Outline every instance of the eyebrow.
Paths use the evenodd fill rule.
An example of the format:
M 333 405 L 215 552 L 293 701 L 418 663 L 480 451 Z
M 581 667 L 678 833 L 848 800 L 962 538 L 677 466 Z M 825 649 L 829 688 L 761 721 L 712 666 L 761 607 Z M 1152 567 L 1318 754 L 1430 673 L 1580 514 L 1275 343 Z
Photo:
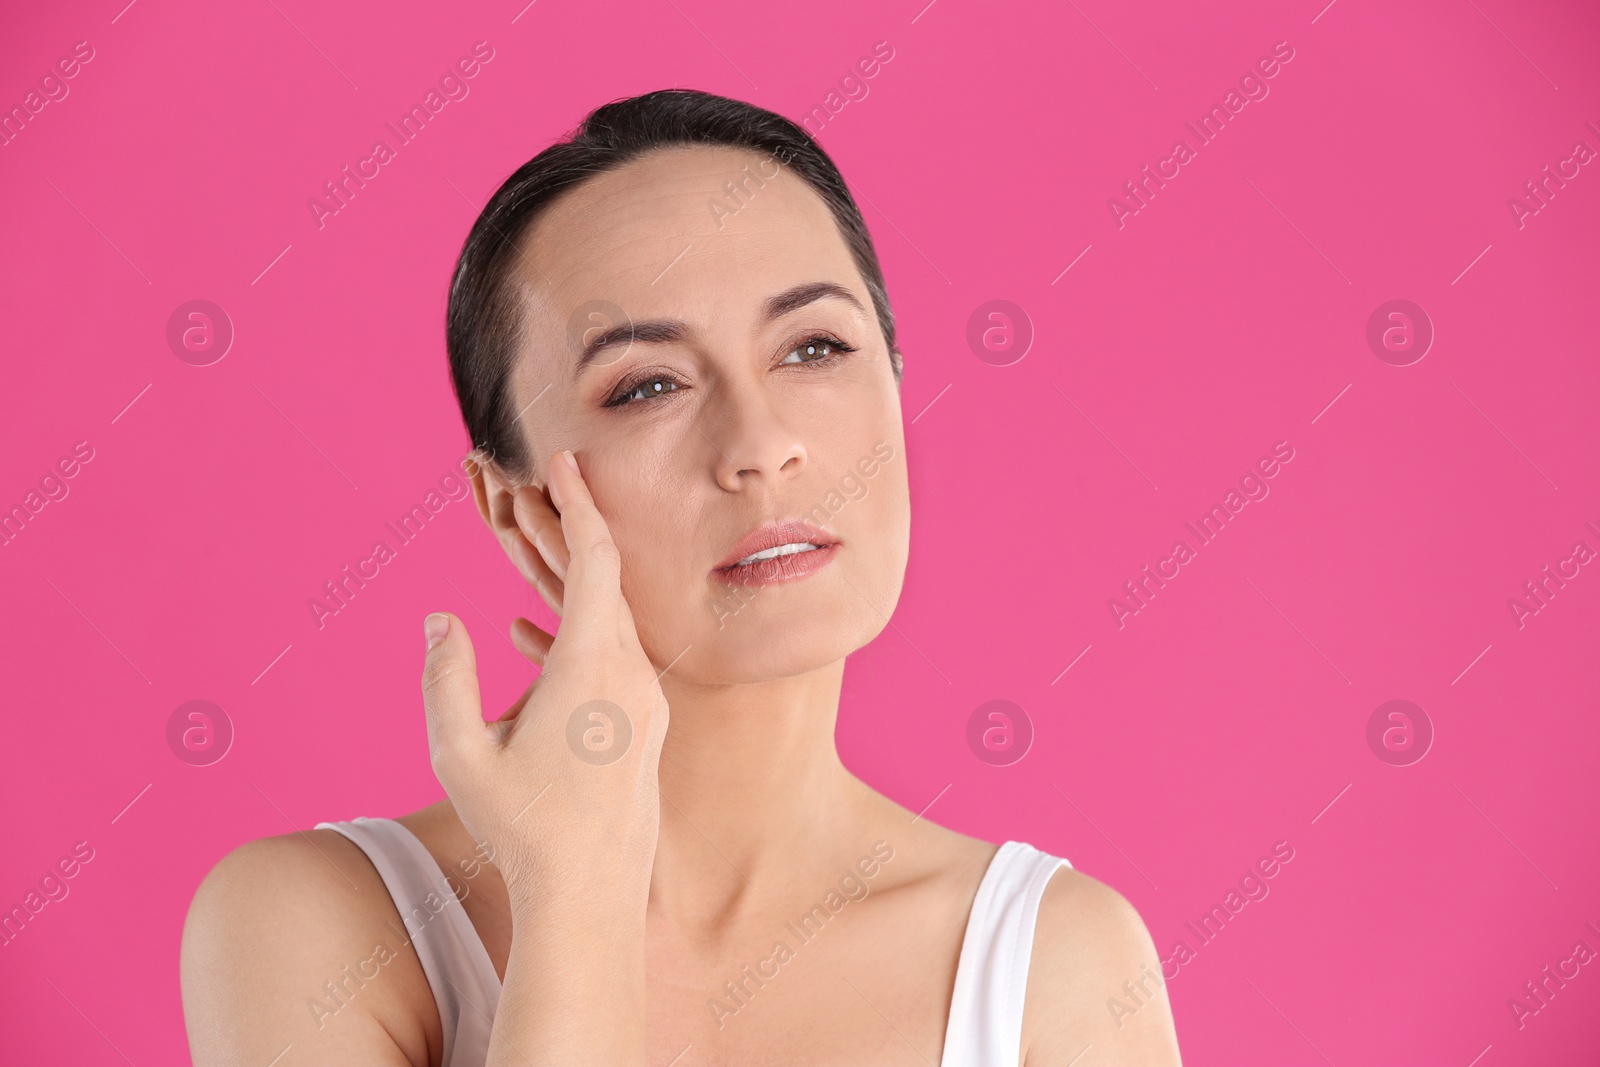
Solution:
M 586 344 L 574 367 L 572 376 L 575 380 L 601 353 L 609 349 L 629 346 L 635 343 L 648 344 L 667 344 L 681 342 L 692 333 L 692 328 L 682 320 L 660 319 L 626 323 L 597 335 Z M 765 301 L 760 322 L 765 324 L 822 299 L 834 298 L 846 301 L 864 315 L 867 310 L 848 288 L 833 282 L 811 282 L 799 284 L 770 297 Z

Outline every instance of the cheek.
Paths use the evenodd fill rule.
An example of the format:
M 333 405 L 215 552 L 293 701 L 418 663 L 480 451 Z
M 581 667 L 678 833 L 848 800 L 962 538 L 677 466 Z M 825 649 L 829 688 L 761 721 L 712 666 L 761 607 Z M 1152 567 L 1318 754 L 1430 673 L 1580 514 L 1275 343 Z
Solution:
M 684 581 L 684 570 L 658 558 L 656 562 L 640 565 L 625 563 L 622 589 L 640 644 L 648 658 L 659 668 L 666 668 L 686 647 L 704 643 L 705 635 L 714 624 L 706 594 L 687 586 Z
M 894 600 L 898 598 L 908 564 L 911 515 L 908 478 L 903 454 L 897 447 L 895 459 L 881 466 L 871 485 L 862 513 L 866 520 L 856 536 L 869 543 L 876 569 L 875 582 L 882 586 L 886 612 L 892 612 Z
M 689 623 L 700 609 L 699 605 L 688 601 L 681 586 L 667 580 L 662 569 L 654 564 L 635 565 L 629 556 L 625 556 L 622 592 L 633 619 L 641 646 L 654 663 L 664 667 L 691 640 Z
M 622 592 L 633 615 L 636 630 L 648 654 L 663 664 L 672 659 L 700 628 L 707 606 L 703 604 L 707 582 L 698 574 L 700 558 L 707 548 L 688 521 L 678 493 L 658 480 L 653 484 L 640 483 L 618 497 L 625 503 L 604 508 L 609 530 L 622 558 Z M 659 658 L 670 645 L 673 651 Z

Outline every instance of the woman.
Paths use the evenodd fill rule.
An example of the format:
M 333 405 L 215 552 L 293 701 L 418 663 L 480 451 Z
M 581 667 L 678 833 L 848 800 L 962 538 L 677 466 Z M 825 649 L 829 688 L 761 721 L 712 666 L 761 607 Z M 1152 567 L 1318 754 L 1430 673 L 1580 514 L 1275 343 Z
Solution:
M 542 675 L 498 721 L 483 724 L 471 636 L 455 614 L 428 616 L 423 687 L 433 768 L 450 798 L 396 820 L 362 819 L 249 843 L 225 857 L 197 890 L 185 930 L 181 970 L 194 1063 L 444 1065 L 854 1063 L 1055 1067 L 1180 1062 L 1157 957 L 1144 923 L 1119 893 L 1021 841 L 997 846 L 940 828 L 874 791 L 844 769 L 833 742 L 845 658 L 882 632 L 899 594 L 909 551 L 909 504 L 894 321 L 864 221 L 833 164 L 798 126 L 768 111 L 700 92 L 671 90 L 608 104 L 515 173 L 489 201 L 467 240 L 450 291 L 447 340 L 457 396 L 474 445 L 473 484 L 480 513 L 522 575 L 562 619 L 556 637 L 519 618 L 511 634 Z

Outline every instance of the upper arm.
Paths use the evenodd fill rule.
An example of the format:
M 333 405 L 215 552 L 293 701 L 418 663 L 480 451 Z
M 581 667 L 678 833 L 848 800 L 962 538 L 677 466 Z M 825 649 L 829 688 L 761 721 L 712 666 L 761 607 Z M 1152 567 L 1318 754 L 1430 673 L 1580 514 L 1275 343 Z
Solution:
M 1081 872 L 1063 867 L 1053 876 L 1041 900 L 1025 1004 L 1024 1067 L 1066 1067 L 1089 1047 L 1082 1063 L 1105 1067 L 1179 1067 L 1180 1060 L 1171 1006 L 1155 944 L 1138 912 L 1119 892 Z
M 357 847 L 331 830 L 253 840 L 229 853 L 205 876 L 191 903 L 183 930 L 180 965 L 183 1007 L 191 1054 L 196 1067 L 243 1064 L 300 1067 L 311 1064 L 350 1064 L 365 1067 L 407 1067 L 428 1062 L 431 1035 L 407 1005 L 417 1003 L 417 982 L 427 985 L 414 949 L 402 940 L 400 920 L 378 875 Z

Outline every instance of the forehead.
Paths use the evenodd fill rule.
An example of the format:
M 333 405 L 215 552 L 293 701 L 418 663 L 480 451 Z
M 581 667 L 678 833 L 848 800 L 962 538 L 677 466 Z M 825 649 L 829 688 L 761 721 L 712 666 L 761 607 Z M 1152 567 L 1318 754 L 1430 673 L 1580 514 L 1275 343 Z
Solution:
M 535 336 L 566 330 L 571 314 L 596 301 L 613 302 L 635 320 L 662 317 L 731 324 L 754 318 L 765 297 L 799 282 L 832 280 L 867 298 L 854 262 L 828 207 L 803 179 L 761 152 L 720 147 L 659 149 L 568 190 L 546 209 L 527 234 L 518 274 L 528 324 Z

